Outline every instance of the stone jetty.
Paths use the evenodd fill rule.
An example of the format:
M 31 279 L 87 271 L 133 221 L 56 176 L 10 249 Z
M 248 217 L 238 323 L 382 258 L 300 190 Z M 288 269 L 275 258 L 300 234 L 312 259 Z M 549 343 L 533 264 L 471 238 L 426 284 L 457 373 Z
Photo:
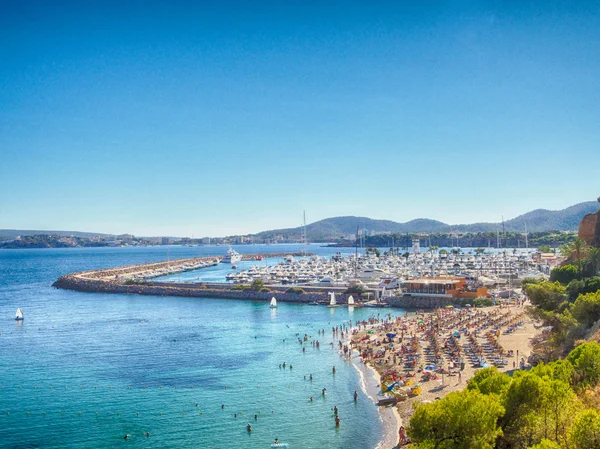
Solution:
M 187 271 L 215 265 L 221 262 L 219 257 L 205 257 L 183 259 L 87 271 L 63 275 L 52 285 L 57 288 L 94 293 L 108 293 L 135 294 L 159 296 L 176 296 L 258 300 L 268 301 L 272 296 L 276 295 L 278 301 L 304 303 L 327 300 L 327 291 L 320 289 L 312 289 L 308 292 L 302 293 L 288 293 L 289 287 L 283 286 L 270 286 L 264 291 L 255 291 L 248 288 L 242 289 L 237 285 L 222 283 L 196 283 L 156 282 L 150 281 L 153 277 Z M 302 256 L 302 253 L 275 253 L 261 255 L 265 258 L 283 257 L 288 255 Z M 244 255 L 242 260 L 254 260 L 257 255 Z M 345 301 L 347 295 L 339 294 L 339 302 Z

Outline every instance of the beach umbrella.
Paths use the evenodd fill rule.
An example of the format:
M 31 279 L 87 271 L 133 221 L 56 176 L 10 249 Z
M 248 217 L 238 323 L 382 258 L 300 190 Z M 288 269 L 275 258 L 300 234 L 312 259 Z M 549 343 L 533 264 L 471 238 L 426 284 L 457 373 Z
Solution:
M 386 336 L 391 339 L 395 337 L 397 335 L 393 333 L 387 333 Z

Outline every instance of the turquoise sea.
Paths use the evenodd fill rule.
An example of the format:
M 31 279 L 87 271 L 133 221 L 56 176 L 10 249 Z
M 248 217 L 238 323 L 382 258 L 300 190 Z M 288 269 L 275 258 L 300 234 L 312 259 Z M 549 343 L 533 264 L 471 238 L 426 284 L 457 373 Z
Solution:
M 362 391 L 356 369 L 328 344 L 333 341 L 330 327 L 368 317 L 379 310 L 336 308 L 281 303 L 274 311 L 266 303 L 211 299 L 80 293 L 55 289 L 49 285 L 62 274 L 90 269 L 195 256 L 224 254 L 226 247 L 157 247 L 0 250 L 0 448 L 71 447 L 75 448 L 126 447 L 221 448 L 268 448 L 276 437 L 293 448 L 376 448 L 382 428 L 375 405 Z M 292 245 L 234 246 L 239 252 L 254 253 L 297 251 L 301 247 Z M 186 274 L 208 280 L 222 280 L 230 267 L 222 265 L 209 271 Z M 322 343 L 318 351 L 309 342 L 304 353 L 297 337 L 306 334 Z M 339 249 L 313 246 L 310 251 L 330 256 Z M 21 307 L 26 318 L 23 323 L 13 321 L 16 308 Z M 336 429 L 332 407 L 338 406 L 341 426 Z M 247 422 L 254 426 L 251 435 L 246 430 Z M 353 400 L 354 390 L 360 394 L 356 404 Z M 318 329 L 325 329 L 325 336 L 316 334 Z M 322 388 L 328 389 L 325 398 L 321 393 Z M 286 360 L 287 369 L 278 368 Z

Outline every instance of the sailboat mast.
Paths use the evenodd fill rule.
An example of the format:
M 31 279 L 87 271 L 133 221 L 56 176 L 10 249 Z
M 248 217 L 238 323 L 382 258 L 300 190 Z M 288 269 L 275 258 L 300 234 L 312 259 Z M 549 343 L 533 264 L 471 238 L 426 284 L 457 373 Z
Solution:
M 355 271 L 354 276 L 356 279 L 357 275 L 357 271 L 358 255 L 358 247 L 359 229 L 357 225 L 356 237 L 355 248 Z

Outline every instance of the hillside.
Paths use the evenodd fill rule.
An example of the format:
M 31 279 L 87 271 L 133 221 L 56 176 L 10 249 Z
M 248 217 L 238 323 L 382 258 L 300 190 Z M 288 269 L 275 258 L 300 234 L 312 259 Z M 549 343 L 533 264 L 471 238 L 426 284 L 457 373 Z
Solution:
M 365 229 L 374 234 L 385 233 L 437 233 L 460 232 L 494 232 L 502 228 L 502 223 L 482 223 L 451 225 L 436 220 L 421 218 L 412 220 L 405 223 L 400 223 L 388 220 L 378 220 L 365 217 L 345 216 L 325 219 L 307 225 L 306 229 L 309 241 L 319 241 L 335 239 L 345 235 L 355 235 L 357 228 Z M 563 231 L 576 231 L 583 215 L 598 210 L 598 202 L 591 201 L 574 205 L 562 210 L 554 211 L 542 209 L 535 210 L 506 221 L 504 225 L 506 231 L 524 232 L 526 227 L 528 232 L 538 232 L 554 230 Z M 271 238 L 278 235 L 284 238 L 299 238 L 301 234 L 301 227 L 296 228 L 280 229 L 265 231 L 255 235 L 260 238 Z
M 14 239 L 19 236 L 50 235 L 65 237 L 92 238 L 97 236 L 102 237 L 110 237 L 112 234 L 106 234 L 89 232 L 71 231 L 54 231 L 32 230 L 0 229 L 0 241 Z

